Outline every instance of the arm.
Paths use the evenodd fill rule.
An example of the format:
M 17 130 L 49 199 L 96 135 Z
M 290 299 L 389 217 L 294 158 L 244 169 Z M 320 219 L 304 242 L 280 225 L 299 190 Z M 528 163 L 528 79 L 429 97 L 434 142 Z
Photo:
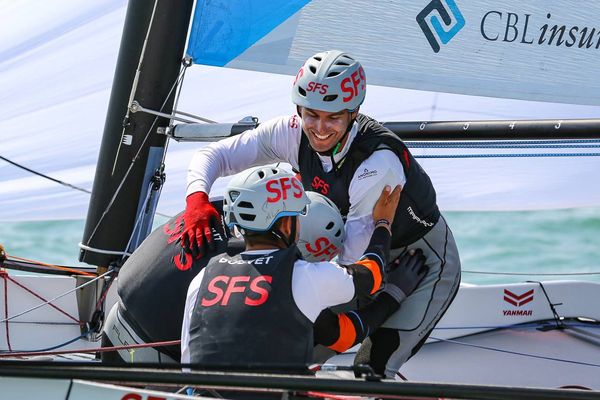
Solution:
M 247 168 L 277 162 L 288 162 L 297 168 L 297 157 L 301 134 L 301 129 L 298 124 L 290 124 L 290 117 L 281 117 L 263 123 L 256 128 L 245 132 L 239 135 L 215 142 L 198 150 L 189 165 L 187 177 L 187 195 L 197 192 L 209 193 L 210 189 L 217 178 L 237 173 Z
M 239 135 L 216 142 L 199 150 L 194 156 L 188 169 L 186 206 L 184 217 L 184 228 L 181 239 L 182 246 L 197 259 L 204 255 L 211 246 L 212 238 L 210 228 L 215 226 L 220 217 L 218 213 L 209 202 L 208 194 L 215 180 L 219 177 L 239 172 L 248 167 L 279 161 L 286 161 L 297 167 L 297 156 L 301 133 L 299 124 L 292 124 L 290 118 L 279 118 L 267 122 L 252 130 L 247 131 Z
M 341 314 L 336 314 L 329 309 L 323 310 L 315 322 L 314 327 L 314 340 L 316 344 L 322 344 L 337 352 L 342 352 L 361 342 L 374 331 L 398 309 L 402 301 L 413 292 L 428 271 L 422 251 L 418 250 L 410 253 L 406 252 L 389 265 L 390 269 L 384 291 L 378 295 L 376 299 L 363 309 L 348 312 Z
M 372 193 L 379 193 L 387 185 L 393 187 L 397 185 L 404 186 L 407 181 L 400 161 L 392 151 L 386 150 L 379 150 L 374 153 L 358 167 L 348 189 L 349 193 L 350 207 L 345 226 L 346 235 L 344 246 L 339 255 L 340 264 L 347 265 L 360 258 L 365 251 L 370 238 L 374 230 L 374 219 L 371 215 L 376 199 Z M 361 177 L 365 170 L 376 172 L 365 177 Z

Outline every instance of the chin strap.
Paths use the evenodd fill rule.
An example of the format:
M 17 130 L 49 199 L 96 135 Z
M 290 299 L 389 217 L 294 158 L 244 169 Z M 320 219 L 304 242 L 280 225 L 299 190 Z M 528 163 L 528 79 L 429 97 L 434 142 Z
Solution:
M 276 229 L 272 229 L 270 232 L 272 235 L 283 242 L 286 248 L 288 248 L 295 244 L 295 241 L 297 229 L 297 217 L 293 217 L 292 221 L 291 230 L 289 237 L 285 237 L 285 236 L 280 230 Z
M 345 132 L 336 145 L 325 153 L 329 153 L 330 159 L 332 163 L 333 169 L 333 171 L 337 171 L 337 170 L 342 164 L 345 158 L 341 160 L 340 164 L 339 165 L 335 162 L 334 157 L 338 152 L 342 144 L 342 143 L 347 137 L 355 122 L 356 118 L 352 118 L 354 119 L 351 119 Z M 321 154 L 326 155 L 326 154 L 321 153 Z

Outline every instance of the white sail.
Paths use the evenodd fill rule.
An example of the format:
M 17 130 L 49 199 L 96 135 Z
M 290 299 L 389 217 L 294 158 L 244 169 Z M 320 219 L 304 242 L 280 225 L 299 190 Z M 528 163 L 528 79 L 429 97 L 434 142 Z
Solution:
M 0 97 L 0 156 L 55 178 L 86 189 L 91 189 L 126 7 L 126 0 L 95 1 L 89 4 L 71 0 L 53 1 L 52 7 L 41 10 L 38 1 L 0 4 L 3 22 L 0 38 Z M 571 157 L 419 159 L 433 179 L 442 208 L 448 210 L 509 210 L 600 205 L 600 182 L 594 175 L 600 168 L 600 157 Z M 427 92 L 371 85 L 362 111 L 382 121 L 403 121 L 547 118 L 551 119 L 592 118 L 600 116 L 600 107 L 507 100 Z M 195 65 L 187 73 L 179 108 L 220 122 L 234 122 L 247 115 L 253 115 L 262 120 L 295 112 L 290 100 L 291 77 L 284 75 Z M 34 175 L 0 159 L 0 221 L 17 220 L 79 218 L 85 217 L 90 195 Z M 167 159 L 167 181 L 161 195 L 158 211 L 172 216 L 184 207 L 185 173 L 193 151 L 201 145 L 190 143 L 171 143 Z M 598 147 L 574 150 L 585 153 L 600 153 Z M 413 149 L 417 157 L 435 150 Z M 445 154 L 453 154 L 456 150 L 444 150 Z M 518 150 L 529 154 L 533 150 Z

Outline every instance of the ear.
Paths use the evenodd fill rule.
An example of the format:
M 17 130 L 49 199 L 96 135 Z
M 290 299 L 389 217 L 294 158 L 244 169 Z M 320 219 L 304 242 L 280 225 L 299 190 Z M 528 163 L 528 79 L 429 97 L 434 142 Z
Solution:
M 350 113 L 351 120 L 355 120 L 359 112 L 360 107 L 360 105 L 357 109 Z
M 297 115 L 301 117 L 302 117 L 301 112 L 303 111 L 303 107 L 302 107 L 298 105 L 296 107 Z
M 279 229 L 287 238 L 291 234 L 292 226 L 292 218 L 295 218 L 290 216 L 287 216 L 282 218 L 281 217 Z

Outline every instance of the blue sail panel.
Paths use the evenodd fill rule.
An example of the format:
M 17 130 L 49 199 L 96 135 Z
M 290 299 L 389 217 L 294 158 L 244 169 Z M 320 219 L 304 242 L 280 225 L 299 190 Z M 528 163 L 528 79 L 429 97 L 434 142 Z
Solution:
M 218 66 L 224 66 L 249 48 L 295 14 L 312 0 L 202 0 L 197 2 L 188 47 L 187 54 L 193 58 L 193 63 Z

